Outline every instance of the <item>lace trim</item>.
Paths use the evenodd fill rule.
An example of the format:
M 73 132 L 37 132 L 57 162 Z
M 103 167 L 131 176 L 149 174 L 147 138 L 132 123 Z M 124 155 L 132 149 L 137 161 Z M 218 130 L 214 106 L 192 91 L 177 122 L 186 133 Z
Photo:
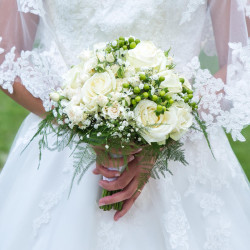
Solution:
M 12 94 L 13 92 L 13 84 L 16 77 L 20 77 L 22 83 L 29 92 L 35 97 L 41 99 L 46 110 L 50 109 L 51 105 L 49 97 L 49 93 L 54 89 L 58 88 L 62 83 L 62 79 L 61 77 L 66 70 L 66 66 L 62 64 L 63 60 L 61 59 L 59 54 L 56 49 L 56 45 L 55 44 L 51 46 L 50 51 L 45 51 L 40 53 L 35 51 L 22 51 L 20 56 L 15 61 L 16 55 L 14 46 L 5 56 L 4 62 L 0 66 L 0 84 L 3 88 L 7 90 Z
M 43 4 L 42 0 L 19 0 L 19 11 L 26 13 L 30 12 L 31 13 L 41 16 L 44 16 L 45 14 L 44 7 L 43 9 Z
M 184 68 L 185 75 L 194 80 L 195 97 L 196 101 L 199 101 L 201 95 L 202 97 L 200 104 L 201 109 L 200 112 L 203 119 L 207 124 L 209 133 L 213 134 L 217 127 L 224 127 L 228 133 L 231 133 L 233 140 L 245 141 L 245 139 L 241 133 L 242 129 L 247 125 L 250 124 L 250 86 L 249 82 L 250 66 L 250 47 L 242 47 L 242 44 L 231 43 L 229 45 L 232 50 L 232 62 L 228 67 L 228 75 L 227 84 L 224 84 L 222 80 L 214 78 L 212 74 L 207 70 L 202 70 L 200 67 L 200 63 L 198 57 L 193 58 L 191 62 Z M 188 137 L 194 136 L 194 133 L 189 133 Z M 196 131 L 195 134 L 200 135 Z
M 189 2 L 187 6 L 187 10 L 182 14 L 182 19 L 181 17 L 180 25 L 184 24 L 185 23 L 190 21 L 193 14 L 198 10 L 200 6 L 206 4 L 207 2 L 207 0 L 189 0 Z

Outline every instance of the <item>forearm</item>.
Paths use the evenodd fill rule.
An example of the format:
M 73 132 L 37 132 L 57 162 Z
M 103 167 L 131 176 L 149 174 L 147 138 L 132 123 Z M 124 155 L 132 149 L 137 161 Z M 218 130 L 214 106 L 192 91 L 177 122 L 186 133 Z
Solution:
M 42 100 L 38 98 L 36 98 L 24 87 L 20 81 L 21 80 L 17 78 L 13 86 L 13 94 L 11 94 L 0 86 L 0 89 L 11 98 L 16 102 L 22 106 L 26 109 L 35 114 L 43 118 L 45 117 L 45 110 L 43 106 Z

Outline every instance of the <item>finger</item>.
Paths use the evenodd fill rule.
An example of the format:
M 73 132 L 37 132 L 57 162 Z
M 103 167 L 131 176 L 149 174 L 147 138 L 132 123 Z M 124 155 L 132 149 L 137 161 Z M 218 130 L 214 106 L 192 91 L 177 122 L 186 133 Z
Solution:
M 134 196 L 124 202 L 123 207 L 121 211 L 117 211 L 114 216 L 114 220 L 117 221 L 127 213 L 130 209 L 134 203 L 137 198 L 139 197 L 140 193 L 141 192 L 136 192 Z
M 117 168 L 121 166 L 127 165 L 127 164 L 135 159 L 135 157 L 134 155 L 130 155 L 126 157 L 117 158 L 113 158 L 109 156 L 104 157 L 101 155 L 100 154 L 97 158 L 97 162 L 103 166 L 107 168 Z
M 118 203 L 119 202 L 124 201 L 132 197 L 135 193 L 137 189 L 138 183 L 137 185 L 137 180 L 134 178 L 128 186 L 123 190 L 110 196 L 108 196 L 104 197 L 99 200 L 99 206 L 101 206 Z
M 97 175 L 98 174 L 100 174 L 108 178 L 113 178 L 118 177 L 122 174 L 118 171 L 114 170 L 110 170 L 104 167 L 100 164 L 96 163 L 96 167 L 93 171 L 93 173 Z
M 135 160 L 129 164 L 128 170 L 126 170 L 122 173 L 120 177 L 119 177 L 115 180 L 110 182 L 102 180 L 99 181 L 99 185 L 105 189 L 109 191 L 113 191 L 123 189 L 129 184 L 136 175 L 139 170 L 138 166 L 137 165 L 137 161 Z

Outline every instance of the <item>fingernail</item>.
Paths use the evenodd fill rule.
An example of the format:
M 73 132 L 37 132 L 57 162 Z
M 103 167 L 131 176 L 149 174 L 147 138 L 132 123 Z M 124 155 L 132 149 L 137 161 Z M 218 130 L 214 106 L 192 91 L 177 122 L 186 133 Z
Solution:
M 99 202 L 99 206 L 103 206 L 106 205 L 104 202 Z
M 118 177 L 122 174 L 120 173 L 116 173 L 115 176 Z
M 117 217 L 116 215 L 114 219 L 116 220 L 114 221 L 118 221 L 120 218 L 120 217 L 118 214 Z

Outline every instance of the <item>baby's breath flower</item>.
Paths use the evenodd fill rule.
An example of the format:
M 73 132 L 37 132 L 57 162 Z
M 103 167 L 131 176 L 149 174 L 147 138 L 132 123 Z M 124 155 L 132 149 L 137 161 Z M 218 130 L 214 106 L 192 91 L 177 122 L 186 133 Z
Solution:
M 109 145 L 105 145 L 105 148 L 108 149 L 109 149 Z
M 98 137 L 102 135 L 101 134 L 103 133 L 99 132 L 97 134 Z

